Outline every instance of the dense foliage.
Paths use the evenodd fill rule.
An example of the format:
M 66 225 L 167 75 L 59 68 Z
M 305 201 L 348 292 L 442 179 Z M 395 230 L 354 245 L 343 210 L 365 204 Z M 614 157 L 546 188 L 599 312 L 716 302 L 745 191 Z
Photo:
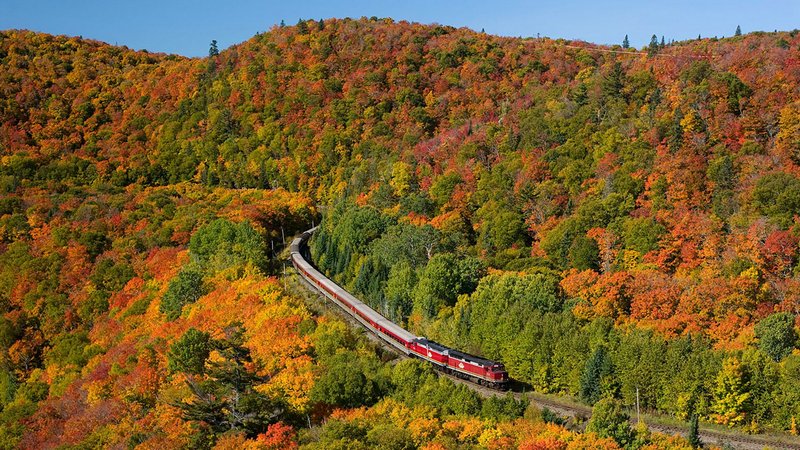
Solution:
M 481 415 L 503 421 L 516 416 L 497 406 L 430 404 L 402 392 L 378 361 L 341 332 L 319 332 L 333 325 L 313 317 L 268 275 L 280 273 L 273 249 L 316 218 L 310 202 L 330 205 L 312 249 L 318 265 L 392 319 L 445 343 L 505 361 L 513 376 L 543 391 L 574 394 L 619 417 L 613 398 L 631 406 L 638 388 L 643 407 L 733 425 L 791 430 L 800 412 L 800 355 L 796 350 L 800 291 L 798 244 L 800 199 L 800 36 L 795 32 L 758 33 L 650 46 L 646 52 L 560 40 L 500 38 L 468 30 L 367 18 L 300 22 L 295 27 L 278 27 L 202 60 L 137 52 L 92 41 L 20 31 L 0 31 L 0 442 L 35 447 L 63 445 L 202 446 L 222 442 L 290 440 L 305 416 L 324 417 L 335 408 L 378 403 L 300 439 L 323 448 L 335 440 L 427 443 L 433 440 L 486 445 L 485 432 L 520 440 L 485 422 L 449 423 L 448 415 Z M 223 438 L 204 420 L 180 420 L 179 405 L 214 391 L 225 400 L 243 394 L 271 413 Z M 417 402 L 442 409 L 429 434 L 418 434 L 409 422 L 372 419 L 396 408 L 417 408 Z M 628 430 L 598 425 L 598 431 L 629 445 L 645 445 Z M 246 387 L 226 384 L 226 370 L 215 363 L 250 374 Z M 223 330 L 241 320 L 244 335 L 223 345 Z M 531 435 L 557 440 L 564 429 L 536 428 Z M 343 368 L 342 347 L 360 362 Z M 380 425 L 362 427 L 358 413 Z M 384 402 L 387 394 L 406 406 Z
M 451 295 L 457 300 L 447 303 L 423 285 L 432 271 L 438 279 L 448 279 L 449 273 L 461 273 L 460 267 L 471 267 L 474 258 L 463 254 L 471 249 L 451 246 L 443 234 L 433 235 L 427 246 L 433 249 L 430 259 L 413 259 L 402 251 L 391 253 L 385 249 L 413 249 L 412 237 L 424 227 L 396 221 L 391 215 L 381 217 L 369 206 L 338 206 L 330 210 L 313 241 L 317 264 L 370 303 L 376 310 L 406 312 L 395 316 L 414 332 L 451 346 L 505 362 L 511 376 L 542 392 L 570 394 L 590 404 L 612 397 L 633 408 L 637 400 L 642 408 L 670 413 L 686 421 L 695 415 L 724 424 L 748 426 L 754 430 L 767 427 L 789 430 L 800 409 L 800 399 L 797 395 L 800 355 L 791 353 L 797 341 L 793 314 L 775 313 L 758 322 L 745 349 L 730 349 L 711 340 L 712 335 L 698 331 L 675 336 L 622 320 L 627 317 L 623 307 L 607 300 L 602 314 L 586 316 L 581 291 L 567 285 L 562 275 L 543 259 L 529 259 L 522 270 L 468 270 L 463 277 L 450 277 L 446 287 L 464 287 Z M 348 241 L 354 229 L 348 221 L 368 215 L 385 230 L 354 248 Z M 627 295 L 618 284 L 626 280 L 617 276 L 600 290 L 593 286 L 590 295 Z M 568 277 L 579 277 L 581 283 L 593 282 L 599 275 L 590 270 L 580 273 L 566 271 Z M 365 278 L 375 282 L 370 289 L 362 289 L 359 280 Z M 392 270 L 375 271 L 364 277 L 362 272 L 383 266 Z M 405 295 L 395 295 L 400 285 Z
M 216 397 L 238 398 L 239 412 L 257 408 L 259 416 L 278 410 L 284 414 L 254 422 L 249 417 L 221 418 L 210 429 L 209 437 L 231 423 L 254 434 L 265 433 L 279 418 L 291 424 L 305 407 L 303 394 L 294 391 L 313 364 L 297 324 L 311 316 L 295 299 L 284 298 L 278 281 L 268 277 L 271 264 L 257 264 L 236 255 L 269 254 L 264 239 L 280 239 L 280 229 L 272 224 L 286 223 L 289 234 L 298 231 L 297 223 L 310 223 L 315 212 L 307 197 L 280 191 L 209 189 L 183 183 L 169 187 L 128 189 L 77 187 L 61 194 L 30 186 L 21 190 L 28 232 L 3 244 L 0 268 L 1 327 L 0 357 L 0 447 L 44 448 L 80 444 L 89 447 L 148 444 L 172 447 L 186 444 L 205 429 L 184 427 L 180 405 L 191 402 L 183 417 L 199 417 L 202 402 L 188 400 L 195 394 L 213 392 Z M 231 240 L 230 264 L 206 264 L 194 261 L 195 241 L 205 242 L 204 250 L 214 247 L 201 238 L 221 223 L 259 238 Z M 238 373 L 243 366 L 270 388 L 261 394 L 247 389 L 225 391 L 231 372 Z M 218 336 L 235 321 L 242 321 L 241 332 L 226 340 Z

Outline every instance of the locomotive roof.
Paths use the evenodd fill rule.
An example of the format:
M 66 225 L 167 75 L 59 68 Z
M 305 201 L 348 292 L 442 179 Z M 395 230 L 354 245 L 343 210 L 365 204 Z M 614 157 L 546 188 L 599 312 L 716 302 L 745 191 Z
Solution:
M 462 352 L 456 350 L 450 349 L 449 356 L 466 361 L 479 364 L 483 366 L 492 366 L 499 363 Z
M 445 353 L 443 352 L 448 351 L 453 352 L 450 348 L 425 338 L 418 338 L 414 341 L 421 345 L 427 346 L 427 347 L 440 353 Z

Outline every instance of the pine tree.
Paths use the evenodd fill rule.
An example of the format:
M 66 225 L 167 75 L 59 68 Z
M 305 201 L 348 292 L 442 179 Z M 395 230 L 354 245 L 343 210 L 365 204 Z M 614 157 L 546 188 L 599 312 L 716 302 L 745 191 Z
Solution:
M 651 36 L 651 39 L 648 48 L 648 52 L 650 55 L 654 55 L 658 51 L 659 45 L 657 36 L 655 34 Z
M 184 335 L 171 346 L 168 352 L 168 367 L 171 372 L 181 372 L 193 375 L 203 375 L 205 368 L 205 364 L 210 352 L 210 346 L 211 336 L 207 333 L 199 331 L 194 328 L 190 328 Z
M 624 86 L 625 78 L 625 73 L 620 62 L 616 61 L 614 64 L 612 69 L 602 81 L 601 86 L 604 97 L 611 98 L 615 98 L 620 97 Z
M 253 436 L 264 432 L 268 425 L 278 420 L 284 412 L 283 407 L 256 388 L 267 382 L 269 378 L 258 375 L 248 349 L 243 345 L 244 331 L 240 323 L 234 323 L 223 329 L 224 338 L 217 340 L 205 340 L 217 353 L 217 358 L 205 364 L 205 377 L 201 379 L 187 377 L 187 385 L 192 394 L 191 400 L 172 403 L 172 405 L 180 409 L 182 418 L 187 421 L 203 422 L 209 426 L 214 433 L 222 433 L 230 431 L 240 431 Z M 193 357 L 190 364 L 186 368 L 196 371 Z M 184 370 L 183 365 L 179 364 L 174 367 L 179 370 Z M 208 337 L 197 332 L 193 334 L 202 338 Z
M 284 20 L 281 20 L 280 25 L 281 28 L 284 28 L 286 25 Z
M 734 35 L 735 36 L 740 36 L 742 35 L 741 28 L 738 24 Z
M 663 35 L 662 35 L 660 43 L 660 48 L 662 48 L 662 50 L 665 46 L 665 39 Z
M 219 52 L 216 40 L 212 40 L 210 44 L 209 51 L 209 57 L 214 57 L 219 55 Z
M 300 34 L 308 34 L 308 26 L 306 22 L 302 19 L 298 19 L 297 27 L 299 35 Z
M 694 413 L 690 419 L 690 426 L 688 438 L 689 443 L 694 449 L 702 448 L 703 444 L 701 439 L 699 435 L 699 420 L 697 415 Z
M 627 50 L 630 46 L 628 35 L 626 34 L 624 38 L 622 43 L 622 47 Z
M 611 374 L 611 362 L 604 348 L 599 346 L 586 362 L 580 381 L 579 396 L 582 400 L 590 404 L 596 403 L 602 397 L 602 379 Z

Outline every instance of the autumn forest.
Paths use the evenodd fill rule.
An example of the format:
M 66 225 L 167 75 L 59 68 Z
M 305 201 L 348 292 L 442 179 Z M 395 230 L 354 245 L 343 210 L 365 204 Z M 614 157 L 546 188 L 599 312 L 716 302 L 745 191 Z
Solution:
M 663 43 L 655 40 L 642 49 L 545 38 L 509 38 L 445 26 L 365 18 L 308 20 L 272 29 L 222 51 L 212 42 L 208 57 L 194 58 L 138 51 L 85 39 L 14 30 L 0 32 L 0 448 L 430 449 L 475 448 L 497 449 L 698 448 L 698 437 L 667 436 L 627 422 L 633 408 L 676 422 L 794 438 L 800 416 L 800 34 L 795 30 Z M 288 241 L 314 225 L 321 225 L 308 245 L 316 267 L 385 316 L 421 337 L 504 363 L 511 377 L 536 392 L 594 407 L 592 418 L 567 418 L 511 394 L 484 397 L 419 361 L 396 358 L 303 287 L 286 262 Z

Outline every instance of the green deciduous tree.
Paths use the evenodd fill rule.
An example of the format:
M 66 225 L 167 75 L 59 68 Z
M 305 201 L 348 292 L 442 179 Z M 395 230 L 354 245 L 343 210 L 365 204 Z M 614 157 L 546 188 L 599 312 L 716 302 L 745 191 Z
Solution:
M 217 219 L 208 224 L 201 227 L 192 235 L 189 245 L 189 249 L 193 259 L 201 268 L 214 271 L 222 270 L 234 266 L 249 264 L 257 268 L 264 268 L 266 261 L 264 239 L 248 222 L 235 223 L 225 219 Z
M 522 246 L 526 244 L 527 237 L 525 233 L 525 226 L 520 213 L 499 202 L 491 200 L 482 205 L 475 214 L 480 222 L 478 233 L 478 245 L 487 252 L 494 253 L 508 249 L 514 246 Z
M 658 243 L 662 236 L 666 231 L 662 225 L 650 218 L 632 218 L 625 220 L 623 226 L 623 240 L 626 248 L 633 250 L 643 254 L 658 248 Z
M 760 349 L 775 361 L 779 361 L 791 353 L 797 342 L 797 334 L 794 327 L 794 315 L 787 313 L 776 313 L 765 318 L 758 323 L 755 328 L 755 334 L 758 341 L 757 344 Z
M 96 264 L 90 279 L 97 289 L 106 291 L 110 293 L 116 292 L 122 289 L 129 280 L 135 276 L 135 272 L 131 266 L 123 262 L 119 263 L 115 263 L 113 259 L 104 259 Z
M 485 418 L 497 421 L 510 421 L 522 417 L 525 411 L 528 406 L 528 402 L 524 399 L 520 400 L 515 399 L 511 392 L 504 396 L 493 396 L 483 400 L 481 411 L 481 416 Z
M 577 217 L 570 217 L 559 224 L 547 233 L 540 242 L 540 246 L 547 254 L 549 258 L 557 267 L 566 268 L 569 262 L 569 254 L 572 243 L 575 238 L 586 231 L 580 222 Z
M 794 216 L 800 213 L 800 179 L 793 175 L 783 172 L 778 172 L 765 175 L 757 181 L 753 194 L 753 204 L 761 213 L 767 216 L 778 225 L 785 229 L 791 225 Z
M 734 190 L 736 183 L 736 172 L 733 163 L 733 158 L 729 155 L 724 155 L 709 162 L 709 165 L 706 173 L 709 180 L 714 183 L 712 197 L 712 209 L 717 216 L 723 219 L 727 219 L 735 211 Z
M 596 433 L 601 437 L 607 437 L 612 438 L 623 447 L 632 442 L 635 436 L 633 431 L 629 423 L 629 418 L 628 414 L 624 412 L 622 406 L 617 400 L 610 398 L 604 398 L 596 403 L 592 411 L 592 415 L 587 424 L 586 431 Z
M 596 241 L 583 235 L 578 235 L 573 241 L 569 249 L 568 257 L 572 267 L 581 271 L 589 269 L 596 270 L 599 268 L 599 248 Z
M 368 377 L 358 355 L 354 352 L 346 351 L 334 355 L 325 362 L 324 372 L 315 383 L 310 394 L 311 401 L 335 407 L 351 408 L 374 403 L 378 398 L 380 391 L 378 386 L 372 378 Z
M 401 428 L 393 424 L 381 424 L 375 426 L 368 432 L 366 437 L 371 448 L 381 449 L 404 450 L 411 450 L 419 448 L 414 441 L 413 436 L 407 428 Z
M 777 414 L 781 428 L 789 430 L 793 428 L 796 433 L 797 429 L 798 412 L 800 412 L 800 355 L 790 355 L 781 362 L 781 374 L 779 384 L 776 388 L 775 402 L 784 405 L 792 405 Z
M 484 266 L 478 259 L 470 257 L 460 258 L 456 255 L 451 253 L 441 253 L 433 256 L 419 277 L 419 281 L 413 293 L 414 303 L 414 308 L 426 317 L 431 317 L 437 314 L 441 307 L 454 305 L 458 295 L 472 292 L 485 272 Z

